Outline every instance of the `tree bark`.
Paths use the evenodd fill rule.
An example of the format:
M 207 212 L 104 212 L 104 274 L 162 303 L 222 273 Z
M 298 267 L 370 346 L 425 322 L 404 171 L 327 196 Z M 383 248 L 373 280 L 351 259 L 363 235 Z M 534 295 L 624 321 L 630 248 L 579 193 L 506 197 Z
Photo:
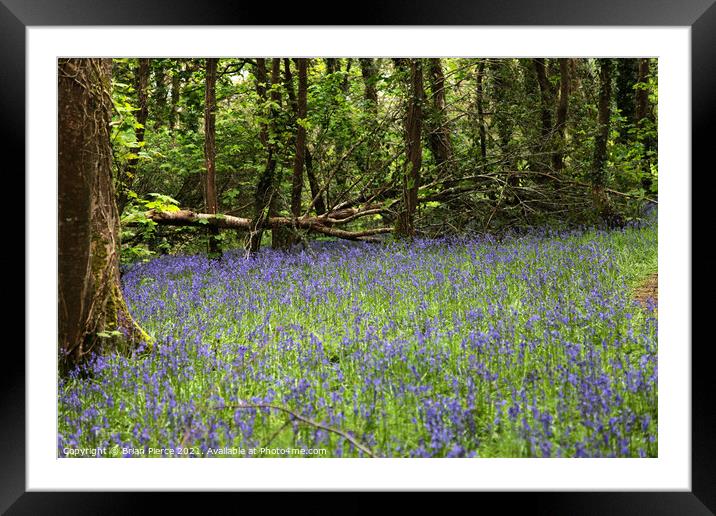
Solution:
M 452 144 L 450 136 L 450 129 L 447 123 L 446 108 L 445 81 L 441 63 L 439 58 L 429 58 L 429 73 L 432 98 L 432 111 L 431 115 L 428 119 L 430 122 L 428 143 L 435 159 L 437 168 L 439 178 L 449 172 L 450 166 L 452 159 Z
M 306 135 L 306 130 L 303 124 L 307 114 L 307 58 L 297 58 L 298 77 L 297 118 L 294 163 L 293 170 L 293 178 L 291 204 L 291 211 L 295 218 L 301 216 L 301 200 L 303 184 L 303 173 L 305 157 Z
M 348 95 L 350 83 L 349 82 L 350 73 L 353 61 L 353 58 L 346 58 L 345 69 L 345 73 L 341 83 L 341 89 L 344 95 Z
M 328 74 L 332 74 L 339 70 L 339 65 L 338 58 L 327 58 L 325 59 L 326 65 L 326 73 Z
M 595 207 L 598 214 L 604 219 L 608 217 L 610 210 L 605 190 L 607 177 L 606 165 L 607 159 L 607 146 L 609 134 L 610 108 L 612 81 L 612 59 L 598 59 L 599 69 L 599 87 L 597 133 L 595 139 L 592 182 Z
M 171 103 L 168 120 L 168 125 L 171 133 L 174 131 L 176 124 L 178 112 L 178 105 L 180 97 L 181 83 L 180 71 L 175 68 L 171 72 L 171 92 L 170 97 Z M 179 62 L 174 67 L 180 67 Z
M 154 73 L 153 72 L 155 87 L 153 96 L 154 98 L 154 104 L 156 111 L 153 116 L 153 126 L 155 130 L 160 128 L 166 121 L 168 110 L 168 105 L 167 101 L 168 93 L 166 81 L 167 77 L 167 59 L 155 59 L 153 63 Z
M 364 99 L 368 102 L 369 110 L 373 113 L 377 115 L 378 102 L 377 79 L 378 69 L 374 58 L 361 58 L 360 60 L 361 72 L 364 84 Z
M 556 172 L 561 172 L 564 167 L 564 150 L 566 143 L 566 126 L 568 113 L 569 91 L 570 80 L 569 69 L 569 60 L 566 58 L 559 58 L 560 74 L 560 80 L 559 99 L 557 108 L 555 128 L 558 138 L 552 157 L 553 167 Z
M 486 165 L 487 159 L 487 149 L 486 132 L 484 112 L 484 96 L 483 81 L 485 73 L 485 59 L 479 61 L 477 72 L 476 81 L 476 104 L 478 119 L 478 125 L 480 145 L 480 154 L 483 171 Z
M 307 137 L 304 127 L 304 140 L 303 155 L 304 165 L 309 184 L 312 199 L 319 195 L 320 190 L 313 166 L 312 155 L 308 146 Z M 290 68 L 290 60 L 284 59 L 284 71 L 285 83 L 290 103 L 294 112 L 295 118 L 299 118 L 298 109 L 298 100 L 293 88 L 293 77 Z M 317 215 L 325 214 L 326 210 L 325 203 L 321 194 L 314 204 L 314 208 Z M 306 77 L 310 59 L 306 59 Z
M 551 112 L 553 108 L 553 89 L 547 75 L 545 58 L 534 58 L 533 62 L 538 82 L 540 93 L 540 109 L 541 131 L 542 142 L 541 149 L 551 149 L 552 145 L 552 140 L 551 136 L 553 131 L 552 124 Z M 541 164 L 540 169 L 544 172 L 545 166 Z
M 649 100 L 648 90 L 642 86 L 647 83 L 650 72 L 650 65 L 649 58 L 643 58 L 639 60 L 638 81 L 641 86 L 636 89 L 635 96 L 636 111 L 635 116 L 635 126 L 643 131 L 645 126 L 652 118 L 651 108 Z M 647 193 L 652 189 L 651 166 L 650 154 L 657 148 L 657 141 L 650 133 L 643 136 L 643 132 L 641 132 L 644 150 L 642 177 L 642 186 Z
M 269 145 L 268 124 L 262 122 L 259 137 L 267 152 L 266 165 L 257 185 L 254 198 L 254 226 L 250 235 L 249 249 L 252 254 L 259 250 L 263 233 L 263 220 L 266 216 L 265 211 L 269 204 L 273 182 L 273 174 L 275 166 L 275 162 L 273 154 L 273 147 Z M 257 58 L 256 63 L 256 77 L 257 85 L 256 87 L 260 102 L 265 105 L 267 98 L 266 88 L 268 81 L 265 58 Z
M 635 103 L 636 107 L 635 112 L 636 117 L 635 121 L 638 125 L 643 119 L 648 118 L 649 108 L 648 91 L 643 88 L 637 88 L 635 94 Z M 647 83 L 649 72 L 649 59 L 647 58 L 639 59 L 638 79 L 638 83 Z
M 317 215 L 323 215 L 327 210 L 325 200 L 317 179 L 313 165 L 313 158 L 308 145 L 306 145 L 305 152 L 305 167 L 311 193 L 311 198 L 317 200 L 314 204 L 315 211 Z
M 270 217 L 276 217 L 281 208 L 288 208 L 285 204 L 284 200 L 280 195 L 280 190 L 282 185 L 281 168 L 276 174 L 276 167 L 278 159 L 278 147 L 276 140 L 279 138 L 280 132 L 278 125 L 279 119 L 279 109 L 274 106 L 281 106 L 282 99 L 280 90 L 272 86 L 270 94 L 272 105 L 270 119 L 270 130 L 271 138 L 269 144 L 272 147 L 271 154 L 273 158 L 271 165 L 273 169 L 272 174 L 273 178 L 268 212 Z M 272 244 L 272 248 L 277 249 L 283 249 L 291 242 L 292 234 L 289 227 L 280 226 L 272 229 L 271 234 Z M 281 81 L 281 58 L 272 58 L 271 85 L 279 85 Z
M 398 218 L 396 232 L 401 235 L 411 237 L 415 236 L 415 225 L 414 220 L 417 203 L 417 197 L 420 184 L 420 172 L 422 161 L 422 148 L 421 135 L 422 129 L 423 77 L 422 61 L 417 58 L 409 59 L 410 74 L 408 107 L 406 119 L 406 164 L 403 176 L 403 206 Z
M 288 103 L 293 113 L 296 114 L 298 109 L 297 102 L 296 94 L 294 90 L 294 85 L 293 74 L 291 68 L 291 59 L 287 58 L 283 58 L 284 70 L 284 85 L 287 92 L 288 99 Z
M 119 216 L 112 179 L 112 163 L 109 131 L 112 111 L 110 88 L 111 59 L 58 59 L 58 219 L 59 223 L 58 298 L 58 356 L 60 373 L 65 374 L 73 367 L 82 363 L 91 352 L 118 351 L 126 352 L 142 340 L 150 344 L 151 339 L 132 320 L 121 292 L 118 256 L 119 242 Z
M 513 131 L 512 127 L 513 123 L 509 117 L 509 110 L 505 93 L 509 85 L 509 60 L 500 60 L 496 63 L 492 63 L 490 67 L 493 71 L 494 110 L 493 120 L 498 134 L 498 138 L 502 161 L 503 170 L 508 172 L 515 170 L 515 160 L 510 151 L 511 136 Z
M 624 58 L 617 60 L 616 95 L 616 106 L 622 116 L 625 120 L 626 124 L 631 124 L 635 123 L 636 107 L 636 103 L 634 86 L 638 81 L 638 73 L 639 63 L 637 59 Z M 620 140 L 625 141 L 629 139 L 624 135 L 620 135 Z
M 216 183 L 215 156 L 216 156 L 215 133 L 216 89 L 217 66 L 218 58 L 206 58 L 205 110 L 204 114 L 205 124 L 205 134 L 204 149 L 206 170 L 203 183 L 204 189 L 204 200 L 207 213 L 214 214 L 219 211 Z M 217 227 L 210 227 L 208 231 L 208 250 L 210 255 L 214 257 L 220 256 L 221 252 L 218 238 L 219 232 Z

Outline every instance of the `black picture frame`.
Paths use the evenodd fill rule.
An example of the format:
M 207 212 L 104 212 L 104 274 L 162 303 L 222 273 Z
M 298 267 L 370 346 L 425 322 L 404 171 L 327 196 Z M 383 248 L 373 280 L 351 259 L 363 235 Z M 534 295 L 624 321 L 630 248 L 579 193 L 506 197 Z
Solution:
M 312 9 L 298 2 L 268 11 L 263 4 L 243 2 L 192 2 L 185 0 L 0 0 L 0 155 L 18 157 L 16 166 L 2 169 L 18 177 L 25 168 L 25 30 L 27 26 L 68 25 L 345 25 L 457 25 L 690 26 L 692 35 L 692 169 L 701 165 L 706 176 L 714 166 L 711 150 L 716 139 L 714 99 L 716 91 L 716 0 L 677 0 L 658 2 L 647 0 L 604 0 L 597 2 L 566 0 L 491 0 L 385 1 L 373 6 L 360 5 L 349 15 L 336 16 L 336 10 Z M 515 502 L 528 504 L 534 514 L 716 514 L 716 447 L 714 437 L 716 410 L 710 398 L 714 383 L 709 351 L 713 339 L 692 336 L 692 490 L 688 492 L 577 492 L 471 493 L 477 504 L 492 500 L 509 509 Z M 146 493 L 25 492 L 25 353 L 19 345 L 7 345 L 0 377 L 1 396 L 0 417 L 0 510 L 9 514 L 133 514 L 149 507 Z M 202 507 L 206 501 L 185 493 L 162 493 L 160 502 L 167 513 L 176 507 Z M 692 291 L 692 321 L 709 321 L 706 313 L 709 303 L 699 304 Z M 283 502 L 271 495 L 272 508 L 302 506 L 302 495 L 295 493 Z M 362 512 L 366 507 L 352 495 L 343 499 L 341 512 Z M 692 206 L 708 206 L 707 188 L 692 189 Z M 212 506 L 240 495 L 212 493 Z M 692 243 L 701 224 L 692 208 Z M 697 268 L 699 255 L 692 251 L 692 271 Z M 710 277 L 696 285 L 706 293 Z M 23 180 L 14 191 L 26 194 Z M 410 499 L 422 504 L 422 496 L 415 494 Z M 32 307 L 16 301 L 27 313 Z M 16 254 L 16 248 L 4 254 Z

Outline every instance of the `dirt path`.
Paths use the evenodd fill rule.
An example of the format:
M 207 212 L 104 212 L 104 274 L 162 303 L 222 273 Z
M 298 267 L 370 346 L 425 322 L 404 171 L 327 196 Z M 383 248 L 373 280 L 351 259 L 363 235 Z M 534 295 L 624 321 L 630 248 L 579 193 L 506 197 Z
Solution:
M 652 299 L 655 304 L 654 307 L 655 314 L 657 312 L 658 296 L 658 272 L 651 275 L 635 289 L 633 295 L 635 300 L 639 302 L 642 306 L 647 307 L 647 300 Z

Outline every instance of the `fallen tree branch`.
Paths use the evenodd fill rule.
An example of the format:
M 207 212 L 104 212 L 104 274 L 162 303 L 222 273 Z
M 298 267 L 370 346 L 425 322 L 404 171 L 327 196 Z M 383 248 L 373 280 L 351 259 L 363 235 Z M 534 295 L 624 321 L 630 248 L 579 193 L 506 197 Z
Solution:
M 350 240 L 379 241 L 372 236 L 392 232 L 393 227 L 384 227 L 355 231 L 349 231 L 331 227 L 336 224 L 344 224 L 364 216 L 381 213 L 383 209 L 372 206 L 364 209 L 350 208 L 332 212 L 318 216 L 293 218 L 289 217 L 268 217 L 263 224 L 265 228 L 274 229 L 284 227 L 292 227 Z M 197 213 L 190 210 L 164 211 L 150 210 L 144 214 L 150 220 L 158 224 L 178 226 L 209 226 L 233 230 L 252 231 L 254 224 L 252 219 L 220 214 L 213 214 Z
M 295 419 L 311 426 L 317 428 L 339 435 L 351 443 L 364 453 L 370 457 L 375 457 L 374 453 L 364 445 L 359 442 L 349 434 L 339 429 L 328 426 L 301 415 L 283 406 L 263 403 L 250 403 L 242 402 L 238 404 L 229 404 L 215 407 L 216 410 L 227 409 L 235 410 L 250 409 L 271 409 L 283 412 L 289 415 Z

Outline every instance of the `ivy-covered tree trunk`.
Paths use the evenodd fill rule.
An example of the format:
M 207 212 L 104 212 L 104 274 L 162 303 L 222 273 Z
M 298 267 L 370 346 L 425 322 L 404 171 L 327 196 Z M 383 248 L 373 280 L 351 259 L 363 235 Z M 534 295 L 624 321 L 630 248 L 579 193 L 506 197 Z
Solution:
M 271 139 L 277 143 L 283 128 L 278 127 L 282 108 L 282 100 L 281 89 L 274 87 L 281 83 L 281 58 L 272 58 L 271 87 L 270 95 L 272 106 L 270 118 L 270 129 Z M 286 201 L 280 194 L 281 186 L 283 181 L 282 168 L 276 169 L 279 153 L 279 144 L 270 142 L 272 149 L 271 154 L 273 158 L 269 165 L 273 167 L 273 185 L 269 203 L 269 217 L 279 216 L 280 212 L 288 208 Z M 292 232 L 290 228 L 283 226 L 271 229 L 272 249 L 284 249 L 290 244 L 292 237 Z
M 303 173 L 305 157 L 306 135 L 305 120 L 307 113 L 307 58 L 297 58 L 298 76 L 298 86 L 296 135 L 294 160 L 293 167 L 293 177 L 291 203 L 291 210 L 294 217 L 301 217 L 301 202 L 303 183 Z
M 278 111 L 277 107 L 281 100 L 279 89 L 271 88 L 271 106 L 268 114 L 269 122 L 261 124 L 260 139 L 267 152 L 265 168 L 259 179 L 254 196 L 254 220 L 255 226 L 250 234 L 249 249 L 251 253 L 257 252 L 260 247 L 266 220 L 270 215 L 270 211 L 276 211 L 274 198 L 276 195 L 275 186 L 278 181 L 275 177 L 275 173 L 277 161 L 277 147 L 276 143 L 277 133 L 276 120 L 278 116 Z M 258 94 L 262 104 L 266 105 L 268 98 L 267 88 L 269 81 L 266 66 L 266 59 L 257 57 L 256 77 Z M 280 59 L 274 58 L 272 62 L 271 85 L 277 84 L 280 79 Z
M 135 116 L 138 124 L 135 130 L 136 143 L 132 148 L 132 152 L 134 156 L 128 159 L 126 166 L 122 172 L 119 184 L 119 194 L 117 202 L 120 215 L 126 204 L 128 199 L 128 193 L 131 189 L 138 171 L 139 159 L 138 155 L 141 150 L 145 135 L 145 127 L 148 117 L 148 88 L 150 69 L 150 59 L 141 57 L 138 61 L 138 66 L 135 78 L 135 88 L 137 93 L 138 109 Z
M 378 92 L 377 88 L 378 68 L 375 59 L 369 58 L 361 58 L 359 60 L 361 68 L 361 72 L 364 83 L 364 97 L 368 105 L 370 111 L 377 117 L 378 103 Z
M 119 216 L 112 179 L 112 163 L 109 133 L 112 107 L 110 89 L 111 59 L 59 59 L 58 64 L 58 174 L 58 219 L 59 223 L 58 306 L 59 333 L 58 338 L 59 370 L 63 374 L 82 361 L 92 352 L 127 351 L 142 340 L 149 342 L 149 338 L 132 320 L 121 292 L 118 255 L 119 243 Z
M 643 58 L 639 60 L 637 85 L 635 88 L 635 122 L 638 124 L 648 116 L 649 108 L 648 91 L 645 87 L 649 76 L 649 58 Z

